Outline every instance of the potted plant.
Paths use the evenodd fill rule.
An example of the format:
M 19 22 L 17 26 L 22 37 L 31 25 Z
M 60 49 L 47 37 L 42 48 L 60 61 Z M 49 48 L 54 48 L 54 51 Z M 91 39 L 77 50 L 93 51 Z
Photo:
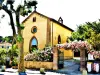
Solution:
M 25 68 L 23 68 L 23 71 L 19 72 L 19 75 L 27 75 L 25 71 Z
M 1 66 L 1 71 L 4 72 L 5 72 L 6 68 L 6 66 L 4 65 Z
M 27 75 L 26 72 L 19 72 L 19 75 Z
M 5 64 L 5 60 L 2 56 L 1 58 L 1 62 L 0 60 L 1 67 L 1 71 L 4 72 L 6 68 Z
M 40 68 L 40 72 L 41 74 L 45 74 L 45 69 L 44 68 Z
M 3 58 L 1 58 L 1 71 L 4 72 L 5 72 L 6 67 L 5 64 L 5 59 Z

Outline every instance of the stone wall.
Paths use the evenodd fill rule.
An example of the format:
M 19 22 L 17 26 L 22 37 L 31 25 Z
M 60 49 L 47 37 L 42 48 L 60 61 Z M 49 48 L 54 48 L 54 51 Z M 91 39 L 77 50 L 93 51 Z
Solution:
M 33 68 L 37 69 L 42 68 L 49 69 L 53 69 L 53 62 L 43 62 L 31 61 L 24 61 L 24 64 L 25 68 L 31 68 L 29 69 Z

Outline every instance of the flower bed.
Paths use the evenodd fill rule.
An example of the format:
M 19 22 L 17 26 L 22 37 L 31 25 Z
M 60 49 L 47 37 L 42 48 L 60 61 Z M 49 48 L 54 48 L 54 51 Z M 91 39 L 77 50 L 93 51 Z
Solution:
M 53 60 L 53 53 L 51 49 L 47 49 L 45 50 L 38 50 L 28 54 L 25 56 L 25 60 L 28 61 L 39 61 L 52 62 Z

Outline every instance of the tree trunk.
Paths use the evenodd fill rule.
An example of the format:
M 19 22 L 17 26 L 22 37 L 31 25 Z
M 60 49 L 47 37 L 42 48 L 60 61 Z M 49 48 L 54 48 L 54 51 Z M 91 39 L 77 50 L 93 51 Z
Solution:
M 21 41 L 19 42 L 18 40 L 17 43 L 19 51 L 19 57 L 18 70 L 20 72 L 24 72 L 25 71 L 24 62 L 24 56 L 23 45 L 24 39 L 23 39 L 20 26 L 20 21 L 19 16 L 19 12 L 20 11 L 16 12 L 16 20 L 18 32 L 18 34 L 21 38 L 22 37 Z
M 18 43 L 18 48 L 20 52 L 19 53 L 19 59 L 18 68 L 18 72 L 24 72 L 25 71 L 24 64 L 24 57 L 23 44 L 23 39 L 22 42 L 18 42 L 17 45 Z

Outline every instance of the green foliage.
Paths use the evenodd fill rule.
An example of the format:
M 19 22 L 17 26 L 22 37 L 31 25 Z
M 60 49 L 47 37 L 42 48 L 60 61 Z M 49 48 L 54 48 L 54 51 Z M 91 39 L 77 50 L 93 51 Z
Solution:
M 17 41 L 20 42 L 22 42 L 22 38 L 23 40 L 22 36 L 18 35 L 17 37 Z
M 90 26 L 97 34 L 100 33 L 100 19 L 99 22 L 94 21 L 96 22 L 87 22 L 86 24 Z
M 24 29 L 24 25 L 22 23 L 20 26 L 21 29 Z
M 5 63 L 6 59 L 6 51 L 8 50 L 1 48 L 0 51 L 0 65 L 4 65 L 6 62 Z
M 5 41 L 8 42 L 9 40 L 9 38 L 5 37 Z
M 19 52 L 18 48 L 16 44 L 14 44 L 13 47 L 8 50 L 8 56 L 11 57 L 9 58 L 18 57 Z
M 28 15 L 28 11 L 24 10 L 26 9 L 21 9 L 21 12 L 20 12 L 22 16 Z
M 78 26 L 77 30 L 74 32 L 73 32 L 71 37 L 68 38 L 72 41 L 77 40 L 79 41 L 79 40 L 83 41 L 87 41 L 92 45 L 95 50 L 100 50 L 100 21 L 98 22 L 88 22 L 85 24 Z
M 94 22 L 89 23 L 91 22 L 87 22 L 87 26 L 88 24 L 92 29 L 94 32 L 92 32 L 92 34 L 90 38 L 88 40 L 89 43 L 92 44 L 94 49 L 96 50 L 100 50 L 100 19 L 97 23 L 96 21 Z
M 85 41 L 87 38 L 88 40 L 91 36 L 92 32 L 95 32 L 92 30 L 93 29 L 88 26 L 89 25 L 83 24 L 85 25 L 80 25 L 76 31 L 72 33 L 72 35 L 69 39 L 72 41 L 76 40 L 80 41 L 78 40 Z
M 99 50 L 100 52 L 100 33 L 98 34 L 94 34 L 90 37 L 91 38 L 87 40 L 89 43 L 93 45 L 94 50 Z
M 5 42 L 5 41 L 9 43 L 12 43 L 13 37 L 14 36 L 6 36 L 4 39 L 2 36 L 1 41 L 4 42 Z
M 30 1 L 32 0 L 26 2 L 25 0 L 25 6 L 21 6 L 20 11 L 20 13 L 22 16 L 29 15 L 27 14 L 32 12 L 32 6 L 35 6 L 39 3 L 35 0 L 36 1 Z
M 37 50 L 37 48 L 33 47 L 31 51 L 33 52 Z
M 14 58 L 11 63 L 12 66 L 17 66 L 18 64 L 18 59 L 16 58 Z
M 17 44 L 14 44 L 12 48 L 15 50 L 15 49 L 19 49 L 18 48 Z
M 14 60 L 14 63 L 17 57 L 18 57 L 19 51 L 16 44 L 14 45 L 13 46 L 13 47 L 8 50 L 4 49 L 5 48 L 0 48 L 0 65 L 4 65 L 6 62 L 6 58 L 7 56 Z

